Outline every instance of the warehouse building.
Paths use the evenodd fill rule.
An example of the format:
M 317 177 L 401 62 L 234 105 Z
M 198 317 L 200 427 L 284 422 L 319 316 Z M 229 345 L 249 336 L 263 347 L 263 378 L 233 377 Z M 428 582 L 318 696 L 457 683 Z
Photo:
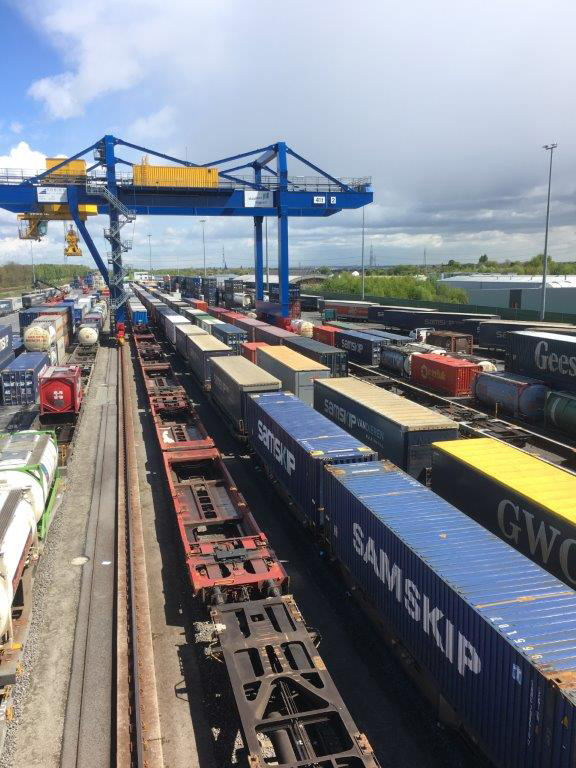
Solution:
M 540 310 L 542 278 L 538 275 L 484 274 L 477 273 L 442 278 L 440 282 L 451 287 L 461 289 L 466 292 L 470 304 L 482 306 L 529 310 Z M 547 293 L 546 304 L 548 312 L 571 313 L 576 312 L 576 275 L 553 275 L 547 277 Z

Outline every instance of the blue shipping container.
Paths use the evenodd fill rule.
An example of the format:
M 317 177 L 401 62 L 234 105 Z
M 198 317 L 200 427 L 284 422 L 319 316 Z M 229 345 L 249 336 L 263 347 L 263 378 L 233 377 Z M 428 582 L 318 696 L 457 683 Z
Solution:
M 452 708 L 463 725 L 496 765 L 502 768 L 571 768 L 576 761 L 576 655 L 576 593 L 390 463 L 376 463 L 330 467 L 325 470 L 326 527 L 334 554 L 423 671 L 436 690 Z
M 13 335 L 11 326 L 0 326 L 0 366 L 4 363 L 9 360 L 13 350 L 12 337 Z
M 246 425 L 248 437 L 254 451 L 277 479 L 307 522 L 323 525 L 323 468 L 326 463 L 338 464 L 352 462 L 367 462 L 378 458 L 376 453 L 292 394 L 283 392 L 246 396 Z
M 35 318 L 41 313 L 41 309 L 37 307 L 30 307 L 32 308 L 23 309 L 18 313 L 20 330 L 22 330 L 32 323 Z
M 49 363 L 49 358 L 42 353 L 23 353 L 16 358 L 0 371 L 0 376 L 2 387 L 2 397 L 4 405 L 34 404 L 38 398 L 38 379 L 39 375 Z
M 380 362 L 380 351 L 382 347 L 386 345 L 385 341 L 379 337 L 366 333 L 340 329 L 334 334 L 335 344 L 336 347 L 346 350 L 350 361 L 366 365 L 374 366 L 378 366 Z

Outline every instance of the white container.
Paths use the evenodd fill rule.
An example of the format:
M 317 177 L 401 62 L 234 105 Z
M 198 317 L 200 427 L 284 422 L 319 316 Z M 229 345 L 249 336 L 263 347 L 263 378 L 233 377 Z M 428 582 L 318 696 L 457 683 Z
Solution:
M 57 473 L 58 455 L 56 443 L 50 434 L 32 431 L 23 431 L 0 437 L 0 491 L 19 490 L 27 493 L 33 508 L 36 522 L 40 520 L 44 511 Z
M 16 491 L 0 491 L 0 561 L 0 637 L 5 635 L 10 631 L 13 597 L 14 599 L 13 583 L 20 564 L 26 557 L 30 547 L 36 540 L 36 521 L 32 505 L 27 495 Z
M 25 330 L 23 336 L 23 341 L 25 349 L 30 352 L 47 352 L 52 348 L 56 341 L 56 331 L 53 325 L 48 322 L 37 321 L 30 324 Z

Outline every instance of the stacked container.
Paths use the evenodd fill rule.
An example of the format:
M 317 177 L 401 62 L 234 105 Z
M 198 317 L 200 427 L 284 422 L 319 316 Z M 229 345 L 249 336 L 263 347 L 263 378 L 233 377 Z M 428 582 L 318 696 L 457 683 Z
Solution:
M 326 464 L 341 464 L 372 461 L 377 458 L 375 452 L 318 413 L 295 396 L 288 393 L 281 392 L 276 394 L 248 395 L 246 399 L 246 423 L 249 440 L 255 452 L 292 501 L 299 516 L 308 524 L 322 527 L 324 520 L 324 469 Z
M 458 424 L 439 413 L 359 379 L 347 378 L 316 380 L 314 384 L 314 408 L 325 416 L 345 429 L 377 452 L 380 458 L 388 459 L 412 476 L 422 480 L 426 480 L 426 471 L 432 467 L 432 443 L 439 440 L 452 440 L 458 438 L 459 430 Z
M 210 364 L 213 357 L 230 355 L 232 351 L 227 345 L 209 334 L 188 337 L 187 342 L 187 359 L 190 365 L 192 371 L 204 389 L 209 390 L 211 385 Z
M 308 404 L 312 406 L 314 395 L 314 380 L 320 378 L 329 378 L 331 374 L 330 369 L 292 350 L 282 346 L 260 347 L 256 353 L 257 364 L 272 375 L 278 378 L 282 383 L 282 388 L 292 393 Z
M 211 396 L 220 407 L 238 434 L 246 434 L 245 421 L 245 402 L 247 393 L 258 393 L 279 391 L 282 385 L 279 380 L 245 358 L 240 356 L 214 357 L 211 362 Z
M 2 388 L 3 405 L 20 405 L 33 404 L 37 402 L 39 393 L 38 380 L 39 376 L 49 364 L 49 359 L 45 354 L 25 352 L 10 362 L 0 373 Z
M 203 277 L 201 285 L 202 295 L 205 302 L 210 306 L 217 305 L 217 277 Z
M 479 365 L 465 360 L 459 360 L 445 355 L 429 354 L 415 354 L 411 360 L 411 380 L 415 383 L 438 392 L 451 396 L 468 396 L 472 394 L 475 376 L 481 369 Z

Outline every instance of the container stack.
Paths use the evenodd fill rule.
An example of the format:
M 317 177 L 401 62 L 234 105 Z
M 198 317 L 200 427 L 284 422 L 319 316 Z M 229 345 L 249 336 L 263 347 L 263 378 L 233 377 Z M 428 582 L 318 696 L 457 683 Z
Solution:
M 243 294 L 245 290 L 244 281 L 234 278 L 229 278 L 224 281 L 224 292 L 225 306 L 230 309 L 236 305 L 234 298 L 234 294 Z
M 37 403 L 39 395 L 39 375 L 49 366 L 49 358 L 41 352 L 26 352 L 10 362 L 5 368 L 0 371 L 3 405 L 25 405 Z
M 218 291 L 217 284 L 217 277 L 203 277 L 201 284 L 202 297 L 210 307 L 217 305 L 217 295 Z

